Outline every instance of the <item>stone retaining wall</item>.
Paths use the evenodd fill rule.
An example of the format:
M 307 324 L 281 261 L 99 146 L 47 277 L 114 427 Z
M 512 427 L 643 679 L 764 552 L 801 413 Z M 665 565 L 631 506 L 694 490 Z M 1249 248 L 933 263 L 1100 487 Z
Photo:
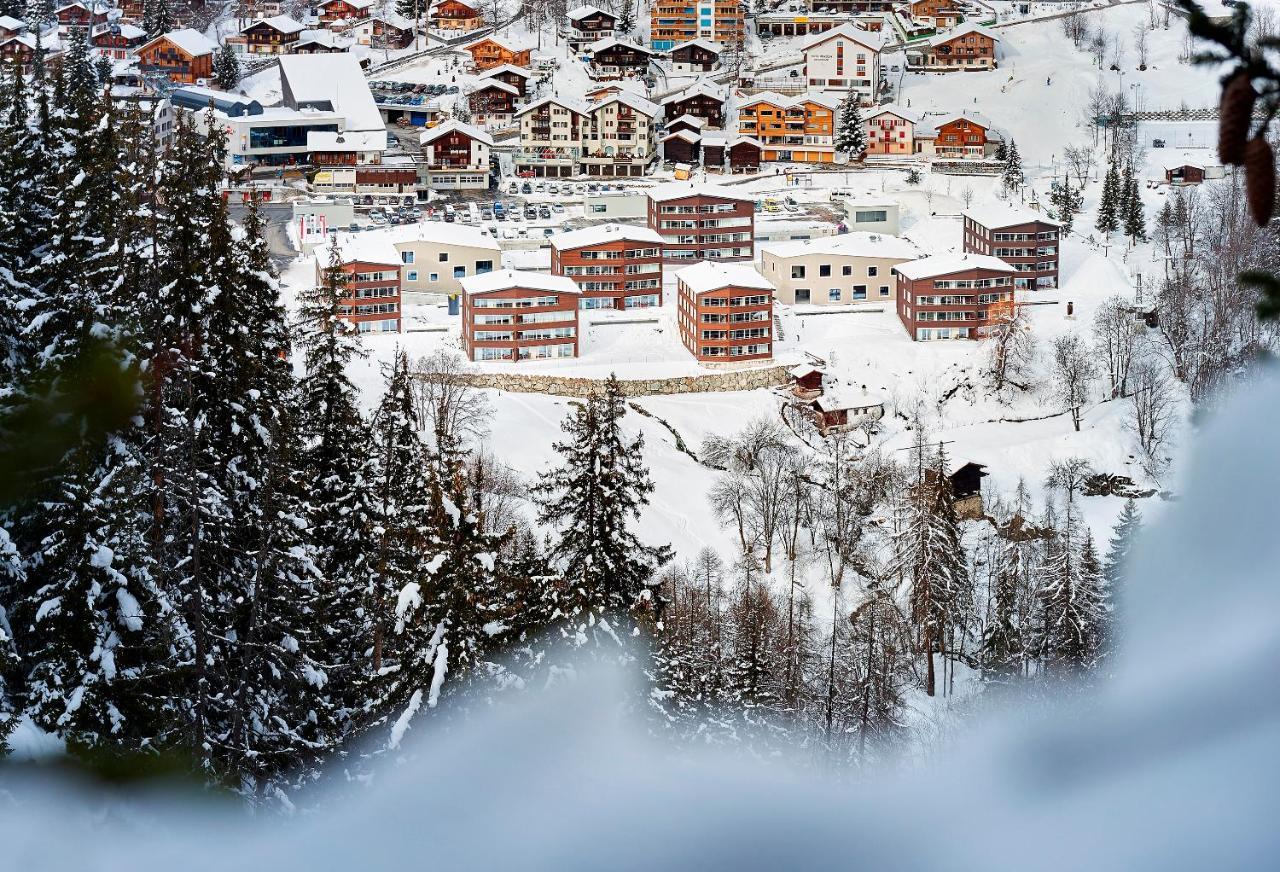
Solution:
M 691 393 L 741 391 L 772 387 L 789 383 L 789 367 L 780 365 L 765 368 L 708 373 L 690 376 L 654 379 L 620 380 L 624 394 L 629 397 Z M 521 393 L 536 393 L 570 397 L 584 397 L 603 390 L 606 379 L 598 379 L 527 373 L 466 373 L 458 377 L 474 387 L 495 389 Z

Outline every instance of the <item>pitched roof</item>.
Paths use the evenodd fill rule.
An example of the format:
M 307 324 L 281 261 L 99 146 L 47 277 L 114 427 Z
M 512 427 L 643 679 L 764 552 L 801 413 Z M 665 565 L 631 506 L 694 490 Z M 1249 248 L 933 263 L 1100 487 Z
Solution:
M 576 98 L 553 96 L 547 96 L 529 104 L 515 114 L 518 117 L 549 104 L 553 104 L 585 116 L 590 112 L 592 106 L 584 101 Z
M 822 32 L 811 35 L 800 44 L 801 51 L 806 51 L 836 37 L 844 37 L 876 52 L 881 51 L 885 41 L 883 33 L 868 31 L 855 27 L 852 23 L 846 22 L 838 26 Z
M 697 264 L 680 270 L 675 273 L 676 278 L 687 286 L 695 294 L 705 293 L 732 286 L 748 289 L 774 291 L 773 285 L 751 266 L 744 263 L 731 263 L 703 261 Z
M 964 211 L 964 216 L 989 229 L 1034 222 L 1040 222 L 1059 227 L 1058 222 L 1043 214 L 1019 204 L 1010 204 L 992 203 L 969 208 Z
M 612 223 L 606 223 L 557 234 L 550 238 L 551 245 L 559 251 L 568 251 L 588 246 L 620 241 L 630 241 L 650 243 L 660 245 L 663 239 L 657 232 L 647 227 Z
M 469 51 L 474 48 L 487 42 L 491 42 L 508 51 L 514 53 L 525 51 L 531 51 L 533 47 L 528 45 L 521 45 L 503 40 L 491 35 L 487 35 L 460 47 L 463 51 Z
M 723 53 L 724 48 L 717 43 L 703 38 L 696 38 L 673 45 L 667 52 L 671 53 L 684 48 L 699 47 L 719 55 Z
M 617 16 L 613 13 L 598 8 L 590 5 L 582 5 L 569 10 L 565 15 L 569 21 L 578 21 L 588 17 L 594 14 L 602 14 L 616 20 Z
M 793 108 L 809 103 L 817 104 L 829 109 L 838 108 L 842 102 L 841 98 L 823 93 L 805 92 L 792 96 L 786 96 L 776 92 L 764 91 L 754 95 L 739 105 L 739 109 L 763 103 L 780 108 Z
M 656 202 L 665 202 L 695 196 L 702 196 L 733 200 L 754 202 L 754 197 L 748 193 L 741 193 L 724 186 L 690 182 L 671 182 L 650 187 L 646 192 L 648 196 Z
M 123 23 L 121 24 L 101 24 L 94 27 L 92 35 L 96 37 L 106 34 L 117 34 L 129 40 L 146 39 L 146 30 L 131 24 Z M 4 26 L 1 19 L 0 26 Z
M 643 97 L 628 91 L 621 90 L 603 97 L 590 108 L 594 110 L 615 102 L 623 103 L 636 111 L 653 118 L 661 111 L 659 106 Z
M 965 23 L 930 38 L 928 42 L 930 46 L 936 46 L 948 43 L 958 38 L 971 34 L 979 34 L 988 37 L 994 41 L 1000 41 L 1000 37 L 990 29 L 974 23 Z
M 911 280 L 944 275 L 975 269 L 1012 273 L 1017 271 L 1004 260 L 992 256 L 969 253 L 944 253 L 898 264 L 894 268 L 898 273 Z
M 328 54 L 286 54 L 278 56 L 281 82 L 298 107 L 310 104 L 322 109 L 327 105 L 331 110 L 347 118 L 349 130 L 385 130 L 385 125 L 373 98 L 358 61 L 352 53 L 343 52 Z
M 393 10 L 374 14 L 370 17 L 370 21 L 380 21 L 402 31 L 412 31 L 415 26 L 415 22 L 411 19 Z
M 258 19 L 247 24 L 240 32 L 244 33 L 259 25 L 265 25 L 279 32 L 287 35 L 301 32 L 306 29 L 304 24 L 286 15 L 280 15 L 273 17 Z
M 460 285 L 468 296 L 518 288 L 572 295 L 580 295 L 580 291 L 576 283 L 567 276 L 558 276 L 535 272 L 504 269 L 461 279 Z
M 921 117 L 920 113 L 894 104 L 888 104 L 879 107 L 865 116 L 863 120 L 868 120 L 885 114 L 889 114 L 901 118 L 914 124 L 919 122 Z
M 27 24 L 23 21 L 14 17 L 6 15 L 0 15 L 0 28 L 14 31 L 26 29 Z
M 699 95 L 705 95 L 722 103 L 728 98 L 728 88 L 704 78 L 699 80 L 687 88 L 675 94 L 664 97 L 661 101 L 663 105 L 674 102 L 680 102 Z
M 497 89 L 518 97 L 520 93 L 518 88 L 500 80 L 495 79 L 490 81 L 486 81 L 478 84 L 472 93 L 492 89 Z
M 760 244 L 759 250 L 779 258 L 789 258 L 813 254 L 832 256 L 860 257 L 909 260 L 919 259 L 921 253 L 919 248 L 909 240 L 896 236 L 859 231 L 825 237 Z
M 494 142 L 492 136 L 481 128 L 456 120 L 452 119 L 434 127 L 423 131 L 420 135 L 420 144 L 424 146 L 445 134 L 456 130 L 472 139 L 479 141 L 487 145 L 492 146 Z
M 533 73 L 528 69 L 511 64 L 504 64 L 487 70 L 479 74 L 478 78 L 491 78 L 503 73 L 513 73 L 527 79 L 532 78 Z
M 591 43 L 585 46 L 585 50 L 594 54 L 617 45 L 630 49 L 634 49 L 650 55 L 655 54 L 653 50 L 642 46 L 613 37 L 607 37 Z
M 864 391 L 857 391 L 832 387 L 824 387 L 823 394 L 811 401 L 811 405 L 820 410 L 826 412 L 882 406 L 884 401 L 879 395 L 871 394 Z
M 706 120 L 700 117 L 687 114 L 683 114 L 668 122 L 666 126 L 671 127 L 678 123 L 687 124 L 697 129 L 701 130 L 707 124 Z
M 941 126 L 961 120 L 967 120 L 987 130 L 991 130 L 993 126 L 992 122 L 983 114 L 971 111 L 963 111 L 939 115 L 925 115 L 917 122 L 918 126 L 916 133 L 917 137 L 927 138 L 931 135 L 935 135 Z
M 299 46 L 310 43 L 313 43 L 332 48 L 336 48 L 338 44 L 337 39 L 337 35 L 332 31 L 328 29 L 309 29 L 303 31 L 297 44 Z
M 376 4 L 377 0 L 343 0 L 346 4 L 358 9 L 370 8 Z M 323 8 L 338 0 L 321 0 L 318 7 Z
M 699 133 L 683 129 L 676 131 L 663 136 L 660 141 L 664 142 L 674 139 L 679 139 L 691 143 L 700 142 L 702 137 Z
M 192 28 L 185 28 L 165 33 L 151 40 L 139 48 L 139 51 L 161 40 L 166 40 L 190 56 L 197 57 L 210 54 L 217 49 L 217 45 L 206 37 L 200 32 Z

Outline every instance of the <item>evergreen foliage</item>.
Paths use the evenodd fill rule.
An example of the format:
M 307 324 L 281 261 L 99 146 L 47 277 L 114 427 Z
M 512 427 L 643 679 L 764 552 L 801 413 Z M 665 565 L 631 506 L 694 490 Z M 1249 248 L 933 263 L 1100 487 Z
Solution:
M 239 58 L 230 44 L 224 43 L 214 56 L 213 71 L 214 80 L 218 88 L 228 91 L 233 91 L 239 86 L 242 76 L 242 72 Z
M 1010 140 L 1001 175 L 1002 184 L 1007 194 L 1018 190 L 1025 180 L 1020 156 L 1017 148 L 1016 141 Z
M 1122 195 L 1120 175 L 1116 164 L 1113 160 L 1109 166 L 1104 181 L 1099 206 L 1096 226 L 1099 231 L 1108 235 L 1120 228 L 1120 211 Z
M 842 103 L 836 132 L 835 147 L 849 156 L 850 160 L 860 160 L 867 148 L 867 135 L 861 116 L 859 106 L 859 99 L 855 91 Z

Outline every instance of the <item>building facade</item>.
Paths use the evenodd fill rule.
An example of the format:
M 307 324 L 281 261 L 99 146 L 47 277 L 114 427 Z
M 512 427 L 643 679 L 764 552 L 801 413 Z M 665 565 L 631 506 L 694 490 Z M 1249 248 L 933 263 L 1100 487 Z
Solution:
M 461 328 L 463 349 L 468 359 L 475 361 L 570 358 L 578 355 L 579 287 L 567 277 L 509 270 L 502 270 L 462 280 Z
M 810 90 L 836 92 L 842 101 L 851 93 L 856 93 L 862 106 L 874 104 L 879 93 L 881 77 L 880 52 L 883 45 L 883 36 L 877 32 L 862 31 L 849 24 L 843 25 L 810 37 L 801 44 L 804 61 L 802 73 Z
M 892 105 L 888 105 L 873 111 L 866 116 L 864 123 L 867 136 L 867 148 L 866 155 L 909 155 L 915 153 L 915 126 L 920 117 L 912 111 Z
M 290 52 L 299 39 L 301 33 L 305 29 L 304 25 L 286 16 L 279 16 L 251 22 L 241 30 L 246 52 L 254 54 L 282 54 Z
M 648 226 L 662 237 L 664 259 L 671 261 L 714 260 L 751 260 L 754 255 L 754 200 L 749 195 L 732 193 L 720 187 L 675 182 L 654 187 L 648 191 Z
M 397 255 L 390 244 L 362 244 L 359 253 L 339 251 L 347 283 L 346 294 L 339 300 L 340 314 L 354 323 L 360 332 L 400 332 L 402 328 L 401 315 L 400 267 Z M 325 274 L 330 265 L 331 249 L 328 245 L 318 247 L 314 253 L 315 271 L 317 286 L 325 282 Z
M 925 341 L 943 339 L 979 339 L 996 321 L 1014 310 L 1014 268 L 999 258 L 968 253 L 937 255 L 900 264 L 895 269 L 897 276 L 897 309 L 900 319 L 913 341 Z
M 914 148 L 916 153 L 936 158 L 950 160 L 981 160 L 991 156 L 998 138 L 992 134 L 992 123 L 983 115 L 971 111 L 940 116 L 925 116 L 914 126 Z
M 761 245 L 760 271 L 776 290 L 776 298 L 780 303 L 806 305 L 827 305 L 873 301 L 887 301 L 893 299 L 896 283 L 894 269 L 898 264 L 918 259 L 921 253 L 914 244 L 902 238 L 862 232 L 855 232 L 834 236 Z
M 616 224 L 604 224 L 572 231 L 551 237 L 551 273 L 573 279 L 581 292 L 580 306 L 585 309 L 607 308 L 624 309 L 660 306 L 662 302 L 662 237 L 649 228 Z
M 761 143 L 763 161 L 830 163 L 835 160 L 834 123 L 840 101 L 835 96 L 809 93 L 790 98 L 773 92 L 763 92 L 747 99 L 739 108 L 738 133 Z
M 1016 270 L 1015 287 L 1022 289 L 1057 288 L 1059 280 L 1060 225 L 1040 214 L 1018 206 L 993 206 L 965 210 L 963 217 L 963 251 L 997 257 L 1011 265 Z
M 668 51 L 678 44 L 701 38 L 727 46 L 735 46 L 744 36 L 744 17 L 742 4 L 735 0 L 656 0 L 650 11 L 650 29 L 651 45 L 655 51 Z
M 317 5 L 318 16 L 320 23 L 327 26 L 340 21 L 354 21 L 366 18 L 371 14 L 376 4 L 376 0 L 323 0 Z
M 592 78 L 599 80 L 610 80 L 642 76 L 647 69 L 654 53 L 641 46 L 609 37 L 590 44 L 583 49 L 591 58 L 588 68 Z
M 575 99 L 550 97 L 536 101 L 517 113 L 520 125 L 520 147 L 514 156 L 518 171 L 528 171 L 539 177 L 568 177 L 580 174 L 596 176 L 642 176 L 658 156 L 655 118 L 660 110 L 655 104 L 630 92 L 618 91 L 590 104 Z
M 456 0 L 443 0 L 430 6 L 428 14 L 429 28 L 451 34 L 466 33 L 484 26 L 484 18 L 478 7 Z
M 702 118 L 710 126 L 718 129 L 724 127 L 724 112 L 728 94 L 727 89 L 720 85 L 705 80 L 701 80 L 688 88 L 678 93 L 663 98 L 662 105 L 667 118 L 674 118 L 686 115 Z
M 582 5 L 569 10 L 561 26 L 560 30 L 571 50 L 578 51 L 591 43 L 616 36 L 617 16 L 610 12 L 588 5 Z
M 703 262 L 680 270 L 675 274 L 677 290 L 677 320 L 682 342 L 695 358 L 704 362 L 742 362 L 772 358 L 773 349 L 773 290 L 768 281 L 748 265 Z
M 492 37 L 485 37 L 464 47 L 471 56 L 473 67 L 478 73 L 507 64 L 526 68 L 530 65 L 532 50 L 531 48 L 507 44 Z
M 996 46 L 1000 38 L 992 31 L 975 24 L 965 24 L 918 43 L 913 43 L 906 51 L 908 69 L 945 72 L 990 70 L 998 67 Z
M 426 164 L 429 187 L 434 190 L 488 190 L 490 177 L 490 150 L 493 145 L 493 138 L 481 128 L 451 119 L 438 127 L 426 129 L 420 136 L 423 160 Z
M 147 42 L 146 32 L 142 28 L 129 24 L 108 24 L 95 27 L 90 40 L 95 56 L 105 57 L 112 60 L 130 60 L 136 57 L 136 50 Z
M 215 44 L 198 31 L 188 28 L 167 33 L 153 39 L 136 49 L 140 72 L 164 75 L 172 82 L 179 84 L 194 84 L 212 77 L 212 66 Z
M 681 75 L 690 75 L 715 71 L 720 68 L 721 47 L 715 43 L 705 39 L 699 38 L 673 46 L 669 53 L 672 72 Z

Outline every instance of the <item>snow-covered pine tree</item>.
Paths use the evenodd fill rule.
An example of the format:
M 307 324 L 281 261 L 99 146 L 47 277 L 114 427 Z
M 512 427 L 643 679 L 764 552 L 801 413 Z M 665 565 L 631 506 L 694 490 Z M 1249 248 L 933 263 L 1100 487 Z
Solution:
M 1103 184 L 1096 223 L 1098 231 L 1108 235 L 1120 228 L 1119 214 L 1121 195 L 1120 187 L 1121 183 L 1120 175 L 1116 164 L 1113 160 L 1109 165 Z
M 1051 194 L 1051 203 L 1054 205 L 1061 228 L 1061 233 L 1064 238 L 1070 234 L 1076 214 L 1078 214 L 1082 204 L 1082 198 L 1080 192 L 1072 187 L 1069 175 L 1065 174 L 1058 187 Z
M 854 161 L 860 160 L 867 149 L 867 139 L 866 130 L 861 117 L 857 92 L 851 92 L 841 106 L 835 141 L 836 149 L 844 152 Z
M 1017 190 L 1024 182 L 1024 175 L 1020 155 L 1015 141 L 1011 139 L 1008 148 L 1001 175 L 1002 185 L 1007 193 L 1011 193 Z
M 634 6 L 634 0 L 622 0 L 622 7 L 619 13 L 617 28 L 619 34 L 624 35 L 630 34 L 635 28 L 636 24 Z
M 1143 520 L 1134 500 L 1130 498 L 1126 502 L 1114 528 L 1105 561 L 1103 573 L 1107 597 L 1113 610 L 1122 608 L 1128 574 L 1128 564 L 1134 543 L 1143 528 Z
M 1076 501 L 1080 478 L 1088 468 L 1074 459 L 1056 465 L 1049 481 L 1050 486 L 1062 490 L 1064 495 L 1061 522 L 1051 506 L 1046 515 L 1046 523 L 1053 531 L 1045 543 L 1045 560 L 1040 574 L 1039 593 L 1041 627 L 1036 647 L 1048 673 L 1059 677 L 1075 675 L 1096 666 L 1102 624 L 1106 607 L 1101 570 L 1090 532 L 1082 521 Z
M 783 736 L 792 724 L 784 699 L 786 658 L 782 643 L 783 615 L 768 585 L 760 576 L 760 567 L 753 555 L 747 555 L 738 569 L 742 576 L 729 596 L 725 622 L 725 686 L 723 692 L 725 702 L 744 724 L 743 737 L 770 743 L 786 744 Z
M 242 72 L 239 58 L 230 44 L 224 43 L 215 55 L 213 67 L 214 80 L 219 88 L 228 91 L 233 91 L 239 86 L 242 76 Z
M 176 20 L 174 16 L 171 0 L 144 0 L 143 17 L 142 25 L 148 39 L 152 39 L 171 31 L 176 27 Z
M 1130 245 L 1135 245 L 1140 241 L 1146 241 L 1146 233 L 1145 214 L 1137 179 L 1131 166 L 1126 168 L 1125 179 L 1126 194 L 1124 198 L 1124 204 L 1123 225 L 1125 234 L 1130 240 Z
M 568 439 L 553 446 L 563 461 L 532 489 L 541 502 L 540 521 L 556 528 L 552 557 L 563 575 L 565 588 L 560 594 L 559 609 L 568 625 L 563 630 L 573 638 L 600 637 L 599 630 L 616 639 L 614 623 L 640 604 L 646 585 L 656 570 L 670 560 L 670 547 L 643 545 L 632 528 L 654 487 L 643 461 L 643 434 L 630 441 L 622 434 L 621 423 L 626 413 L 625 400 L 616 377 L 610 376 L 603 393 L 591 395 L 561 425 Z
M 369 544 L 375 537 L 374 485 L 379 472 L 371 447 L 371 431 L 358 408 L 358 393 L 347 374 L 352 364 L 366 356 L 356 325 L 343 315 L 341 303 L 349 283 L 339 251 L 335 247 L 316 287 L 302 293 L 296 342 L 304 363 L 298 397 L 300 442 L 311 507 L 310 527 L 317 565 L 324 582 L 318 610 L 326 641 L 330 691 L 351 714 L 349 728 L 357 729 L 370 671 L 372 636 L 370 600 L 374 592 L 374 569 Z
M 902 727 L 906 691 L 912 680 L 910 659 L 905 655 L 910 648 L 910 629 L 903 625 L 901 613 L 889 594 L 877 585 L 872 585 L 863 601 L 850 615 L 843 653 L 854 673 L 854 692 L 845 707 L 846 730 L 857 738 L 856 758 L 860 764 L 867 762 L 869 755 L 884 747 Z
M 1002 138 L 996 141 L 994 154 L 993 156 L 995 161 L 1002 164 L 1007 161 L 1008 153 L 1008 147 Z

